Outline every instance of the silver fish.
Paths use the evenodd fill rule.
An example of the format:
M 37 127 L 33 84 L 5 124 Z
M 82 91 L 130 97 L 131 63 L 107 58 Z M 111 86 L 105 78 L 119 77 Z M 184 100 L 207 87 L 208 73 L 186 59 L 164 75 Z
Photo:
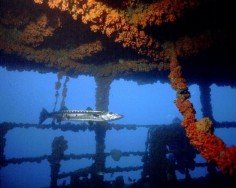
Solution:
M 56 119 L 57 121 L 57 122 L 74 120 L 79 121 L 98 122 L 104 122 L 116 120 L 123 118 L 123 115 L 122 115 L 115 113 L 103 111 L 98 111 L 89 109 L 87 110 L 62 110 L 55 112 L 50 113 L 45 109 L 43 109 L 40 114 L 39 123 L 40 124 L 42 124 L 46 119 L 51 118 Z

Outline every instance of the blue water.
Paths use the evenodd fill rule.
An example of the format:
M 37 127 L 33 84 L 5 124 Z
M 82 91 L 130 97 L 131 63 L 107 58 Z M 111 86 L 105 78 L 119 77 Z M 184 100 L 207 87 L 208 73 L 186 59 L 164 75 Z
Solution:
M 0 120 L 1 126 L 5 126 L 4 122 L 9 122 L 19 126 L 5 132 L 1 132 L 1 139 L 5 139 L 6 143 L 2 145 L 4 158 L 0 170 L 0 187 L 50 187 L 51 181 L 51 167 L 48 158 L 52 153 L 52 144 L 55 138 L 61 136 L 67 141 L 68 148 L 65 150 L 64 155 L 71 156 L 67 159 L 60 159 L 60 165 L 59 174 L 74 172 L 80 169 L 84 169 L 94 165 L 95 159 L 92 157 L 73 158 L 71 154 L 78 156 L 84 154 L 92 156 L 96 153 L 96 136 L 95 131 L 87 129 L 78 131 L 70 130 L 52 129 L 54 128 L 44 129 L 38 127 L 39 115 L 43 107 L 51 112 L 54 107 L 55 99 L 55 82 L 57 82 L 57 74 L 53 73 L 47 73 L 43 74 L 31 71 L 29 72 L 8 71 L 4 68 L 0 68 L 0 78 L 2 81 L 0 87 Z M 159 133 L 163 130 L 161 127 L 168 127 L 177 119 L 181 119 L 181 116 L 174 104 L 175 96 L 175 92 L 168 82 L 165 83 L 158 81 L 153 84 L 146 84 L 140 85 L 133 81 L 127 81 L 123 79 L 112 80 L 109 92 L 109 111 L 118 113 L 124 115 L 124 118 L 111 123 L 111 125 L 121 125 L 122 129 L 118 130 L 114 128 L 106 130 L 104 143 L 105 147 L 103 151 L 107 154 L 104 161 L 105 169 L 110 169 L 131 167 L 130 170 L 116 172 L 96 171 L 97 175 L 102 177 L 104 181 L 115 181 L 117 177 L 122 176 L 125 184 L 130 185 L 141 180 L 144 165 L 143 157 L 146 151 L 146 143 L 149 129 L 153 127 L 160 127 Z M 94 77 L 80 75 L 76 78 L 71 78 L 67 84 L 67 95 L 65 99 L 65 103 L 68 109 L 86 109 L 87 107 L 96 108 L 96 83 Z M 210 85 L 211 95 L 212 114 L 215 121 L 220 122 L 236 122 L 236 88 L 228 86 L 219 86 L 215 84 Z M 215 128 L 215 134 L 224 140 L 226 144 L 230 146 L 236 144 L 236 127 L 229 128 Z M 199 85 L 195 84 L 189 86 L 192 101 L 196 110 L 198 119 L 202 118 L 202 108 Z M 205 177 L 208 173 L 206 165 L 189 170 L 189 174 L 193 178 Z M 119 150 L 123 155 L 125 151 L 132 153 L 125 156 L 121 156 L 117 161 L 112 158 L 111 151 L 114 149 Z M 63 84 L 65 80 L 65 76 L 61 80 L 62 86 L 59 91 L 59 96 L 56 108 L 59 111 L 62 97 Z M 69 176 L 57 180 L 58 187 L 64 183 L 68 185 L 72 182 Z M 186 175 L 180 171 L 174 170 L 178 180 L 185 179 Z M 198 153 L 194 159 L 196 163 L 205 163 L 205 161 Z M 137 129 L 126 129 L 131 125 L 136 125 Z M 86 178 L 91 179 L 92 172 L 87 174 Z M 23 127 L 23 124 L 31 124 L 29 128 Z M 47 120 L 44 124 L 51 124 L 52 120 Z M 16 162 L 12 159 L 23 159 Z M 77 126 L 81 126 L 76 122 L 72 122 Z M 42 157 L 39 161 L 35 159 Z M 80 179 L 85 178 L 81 176 Z

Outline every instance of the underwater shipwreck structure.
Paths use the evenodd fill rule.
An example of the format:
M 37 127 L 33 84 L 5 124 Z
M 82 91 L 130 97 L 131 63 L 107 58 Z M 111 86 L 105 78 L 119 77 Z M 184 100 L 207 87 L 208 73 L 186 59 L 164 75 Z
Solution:
M 190 187 L 188 186 L 198 187 L 203 185 L 207 187 L 220 186 L 235 186 L 235 176 L 232 174 L 221 174 L 214 163 L 196 162 L 195 159 L 199 152 L 190 143 L 185 131 L 181 126 L 179 121 L 175 121 L 171 124 L 165 125 L 146 125 L 103 123 L 99 123 L 91 125 L 86 123 L 80 124 L 73 124 L 69 123 L 61 124 L 45 124 L 41 125 L 29 123 L 28 124 L 16 123 L 0 123 L 1 132 L 0 137 L 1 146 L 0 151 L 1 167 L 5 167 L 9 165 L 17 165 L 27 163 L 40 163 L 46 159 L 50 166 L 50 187 L 125 187 L 123 176 L 119 176 L 114 180 L 109 181 L 104 178 L 105 174 L 110 174 L 122 172 L 128 172 L 141 170 L 141 178 L 137 180 L 131 180 L 129 187 L 153 187 L 158 186 L 162 187 L 166 186 L 173 187 Z M 95 153 L 69 154 L 64 153 L 69 148 L 64 136 L 56 136 L 53 140 L 51 146 L 51 154 L 31 157 L 13 158 L 6 158 L 4 152 L 6 141 L 6 134 L 17 128 L 24 130 L 35 128 L 39 130 L 49 130 L 60 131 L 62 135 L 68 131 L 77 133 L 86 131 L 95 132 Z M 126 130 L 130 132 L 143 128 L 148 130 L 147 137 L 145 143 L 145 151 L 125 151 L 105 152 L 106 144 L 105 145 L 106 136 L 109 131 L 116 130 L 118 135 L 120 130 Z M 96 89 L 96 109 L 108 110 L 109 102 L 109 93 L 111 81 L 108 77 L 96 79 L 97 88 Z M 124 167 L 106 167 L 106 162 L 109 156 L 116 160 L 125 157 L 141 156 L 143 165 Z M 92 165 L 69 172 L 60 172 L 61 162 L 71 160 L 80 160 L 83 159 L 89 159 L 93 161 Z M 201 97 L 202 107 L 202 112 L 213 118 L 210 100 L 209 89 L 201 89 L 201 94 L 209 97 Z M 236 122 L 218 122 L 213 119 L 214 125 L 214 129 L 229 128 L 236 128 Z M 192 178 L 190 172 L 197 168 L 207 168 L 207 172 L 206 176 L 198 178 Z M 177 172 L 183 174 L 184 178 L 179 180 L 176 176 Z M 64 183 L 66 178 L 70 178 L 69 183 Z M 64 180 L 63 183 L 58 183 L 60 180 Z
M 219 185 L 232 187 L 235 183 L 235 178 L 233 174 L 229 175 L 220 173 L 214 163 L 196 162 L 195 157 L 200 153 L 190 143 L 187 137 L 184 129 L 180 126 L 180 122 L 173 122 L 172 124 L 166 125 L 154 125 L 110 124 L 106 123 L 89 125 L 90 124 L 73 124 L 69 123 L 63 124 L 45 124 L 41 125 L 35 124 L 0 123 L 1 133 L 0 137 L 1 147 L 1 167 L 5 167 L 9 165 L 17 165 L 27 163 L 40 163 L 46 159 L 50 165 L 50 187 L 63 187 L 67 186 L 82 187 L 124 187 L 124 181 L 121 176 L 111 181 L 105 180 L 104 175 L 120 172 L 127 172 L 141 170 L 141 178 L 128 184 L 131 186 L 143 187 L 147 186 L 152 187 L 158 186 L 181 187 L 187 187 L 191 186 L 196 187 L 203 185 L 207 187 L 219 186 Z M 51 154 L 34 157 L 12 158 L 6 158 L 4 152 L 6 141 L 6 134 L 17 128 L 24 130 L 35 128 L 39 130 L 59 130 L 62 135 L 67 131 L 82 132 L 88 130 L 95 133 L 96 149 L 94 154 L 87 153 L 79 154 L 64 154 L 68 147 L 67 142 L 63 136 L 54 137 L 51 147 Z M 148 129 L 147 138 L 145 144 L 145 151 L 122 151 L 114 153 L 105 151 L 106 146 L 105 141 L 107 133 L 112 130 L 116 130 L 117 134 L 124 129 L 130 132 L 142 128 Z M 236 122 L 218 122 L 213 118 L 209 85 L 205 85 L 198 83 L 201 89 L 202 114 L 209 116 L 214 124 L 214 129 L 227 128 L 236 128 Z M 109 102 L 109 92 L 112 81 L 109 77 L 100 77 L 95 79 L 97 84 L 96 93 L 96 109 L 108 110 Z M 106 161 L 112 155 L 119 159 L 124 157 L 141 156 L 143 165 L 139 166 L 121 167 L 105 167 Z M 83 159 L 92 159 L 93 163 L 90 167 L 80 168 L 71 172 L 64 172 L 60 173 L 61 162 L 71 160 L 80 160 Z M 207 176 L 199 178 L 192 178 L 189 172 L 197 168 L 207 168 Z M 185 178 L 180 180 L 176 176 L 177 171 L 183 174 Z M 69 184 L 57 183 L 66 178 L 70 179 Z M 154 77 L 151 81 L 146 79 L 146 83 L 154 82 Z M 168 81 L 167 78 L 163 82 Z M 61 101 L 65 101 L 64 97 Z M 161 78 L 155 78 L 158 80 Z
M 219 123 L 213 119 L 210 97 L 210 85 L 214 83 L 236 87 L 234 50 L 235 40 L 235 30 L 233 16 L 233 7 L 230 2 L 226 4 L 216 0 L 125 0 L 120 1 L 110 0 L 9 0 L 0 0 L 0 43 L 1 57 L 0 66 L 5 67 L 9 70 L 34 70 L 42 73 L 49 72 L 61 72 L 69 77 L 76 77 L 81 74 L 95 76 L 97 85 L 96 102 L 96 108 L 100 110 L 107 110 L 109 102 L 109 88 L 112 81 L 119 78 L 134 80 L 140 84 L 153 83 L 158 79 L 164 82 L 170 82 L 176 93 L 175 104 L 183 116 L 182 129 L 190 143 L 210 164 L 214 164 L 224 173 L 230 176 L 235 176 L 236 170 L 236 146 L 227 147 L 222 140 L 214 135 L 214 128 L 221 127 L 235 127 L 235 122 Z M 117 129 L 130 127 L 126 126 L 104 124 L 102 128 L 92 127 L 96 134 L 96 141 L 98 145 L 94 156 L 64 156 L 63 153 L 66 148 L 66 141 L 61 137 L 55 139 L 52 145 L 52 155 L 31 159 L 20 159 L 18 160 L 39 160 L 46 157 L 51 163 L 52 172 L 51 176 L 52 180 L 51 185 L 55 185 L 58 178 L 66 176 L 58 173 L 61 158 L 68 158 L 92 157 L 94 161 L 94 166 L 88 169 L 80 170 L 67 176 L 71 177 L 71 183 L 79 184 L 77 176 L 91 170 L 108 172 L 123 170 L 125 169 L 104 169 L 104 161 L 107 155 L 103 150 L 105 132 L 113 127 Z M 194 107 L 189 100 L 190 94 L 188 90 L 188 84 L 197 83 L 204 94 L 201 98 L 205 118 L 197 121 Z M 27 128 L 35 125 L 1 124 L 1 131 L 4 135 L 8 130 L 18 126 Z M 4 136 L 1 137 L 1 160 L 2 164 L 14 163 L 18 161 L 6 161 L 3 154 L 4 146 Z M 88 127 L 76 127 L 72 125 L 51 128 L 65 130 L 70 129 L 77 131 Z M 137 153 L 147 159 L 147 164 L 156 162 L 154 158 L 146 158 L 144 153 Z M 95 174 L 94 179 L 97 184 L 104 183 L 101 177 Z M 169 172 L 174 177 L 173 173 L 177 167 L 170 165 Z M 157 177 L 157 172 L 147 172 L 149 177 Z M 166 143 L 161 146 L 148 145 L 149 149 L 154 148 L 163 148 Z M 64 145 L 60 150 L 56 149 L 58 143 Z M 51 127 L 42 125 L 37 127 L 42 129 Z M 166 174 L 160 182 L 168 179 Z M 155 135 L 154 130 L 149 133 Z M 186 178 L 190 178 L 187 171 Z M 156 139 L 152 136 L 148 139 Z

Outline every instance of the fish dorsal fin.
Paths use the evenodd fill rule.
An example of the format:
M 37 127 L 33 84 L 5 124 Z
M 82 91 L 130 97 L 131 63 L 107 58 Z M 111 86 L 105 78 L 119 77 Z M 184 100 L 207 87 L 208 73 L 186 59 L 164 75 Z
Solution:
M 64 111 L 69 109 L 65 106 L 64 106 L 62 107 L 61 107 L 60 111 Z
M 86 110 L 90 111 L 94 110 L 90 107 L 87 107 Z

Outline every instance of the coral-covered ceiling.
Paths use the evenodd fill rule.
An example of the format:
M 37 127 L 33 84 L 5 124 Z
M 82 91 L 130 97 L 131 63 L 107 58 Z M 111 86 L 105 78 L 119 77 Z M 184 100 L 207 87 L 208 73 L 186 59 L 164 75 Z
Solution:
M 229 47 L 233 31 L 233 25 L 231 22 L 231 14 L 226 12 L 231 5 L 223 6 L 216 0 L 145 0 L 130 0 L 126 1 L 102 0 L 15 0 L 9 1 L 5 0 L 1 0 L 0 15 L 0 48 L 3 54 L 14 54 L 33 63 L 37 63 L 44 66 L 66 72 L 71 72 L 98 75 L 115 75 L 130 72 L 146 72 L 156 70 L 164 70 L 169 69 L 169 58 L 167 52 L 170 45 L 174 47 L 178 57 L 193 57 L 206 50 L 224 45 Z M 217 11 L 223 11 L 220 16 Z

